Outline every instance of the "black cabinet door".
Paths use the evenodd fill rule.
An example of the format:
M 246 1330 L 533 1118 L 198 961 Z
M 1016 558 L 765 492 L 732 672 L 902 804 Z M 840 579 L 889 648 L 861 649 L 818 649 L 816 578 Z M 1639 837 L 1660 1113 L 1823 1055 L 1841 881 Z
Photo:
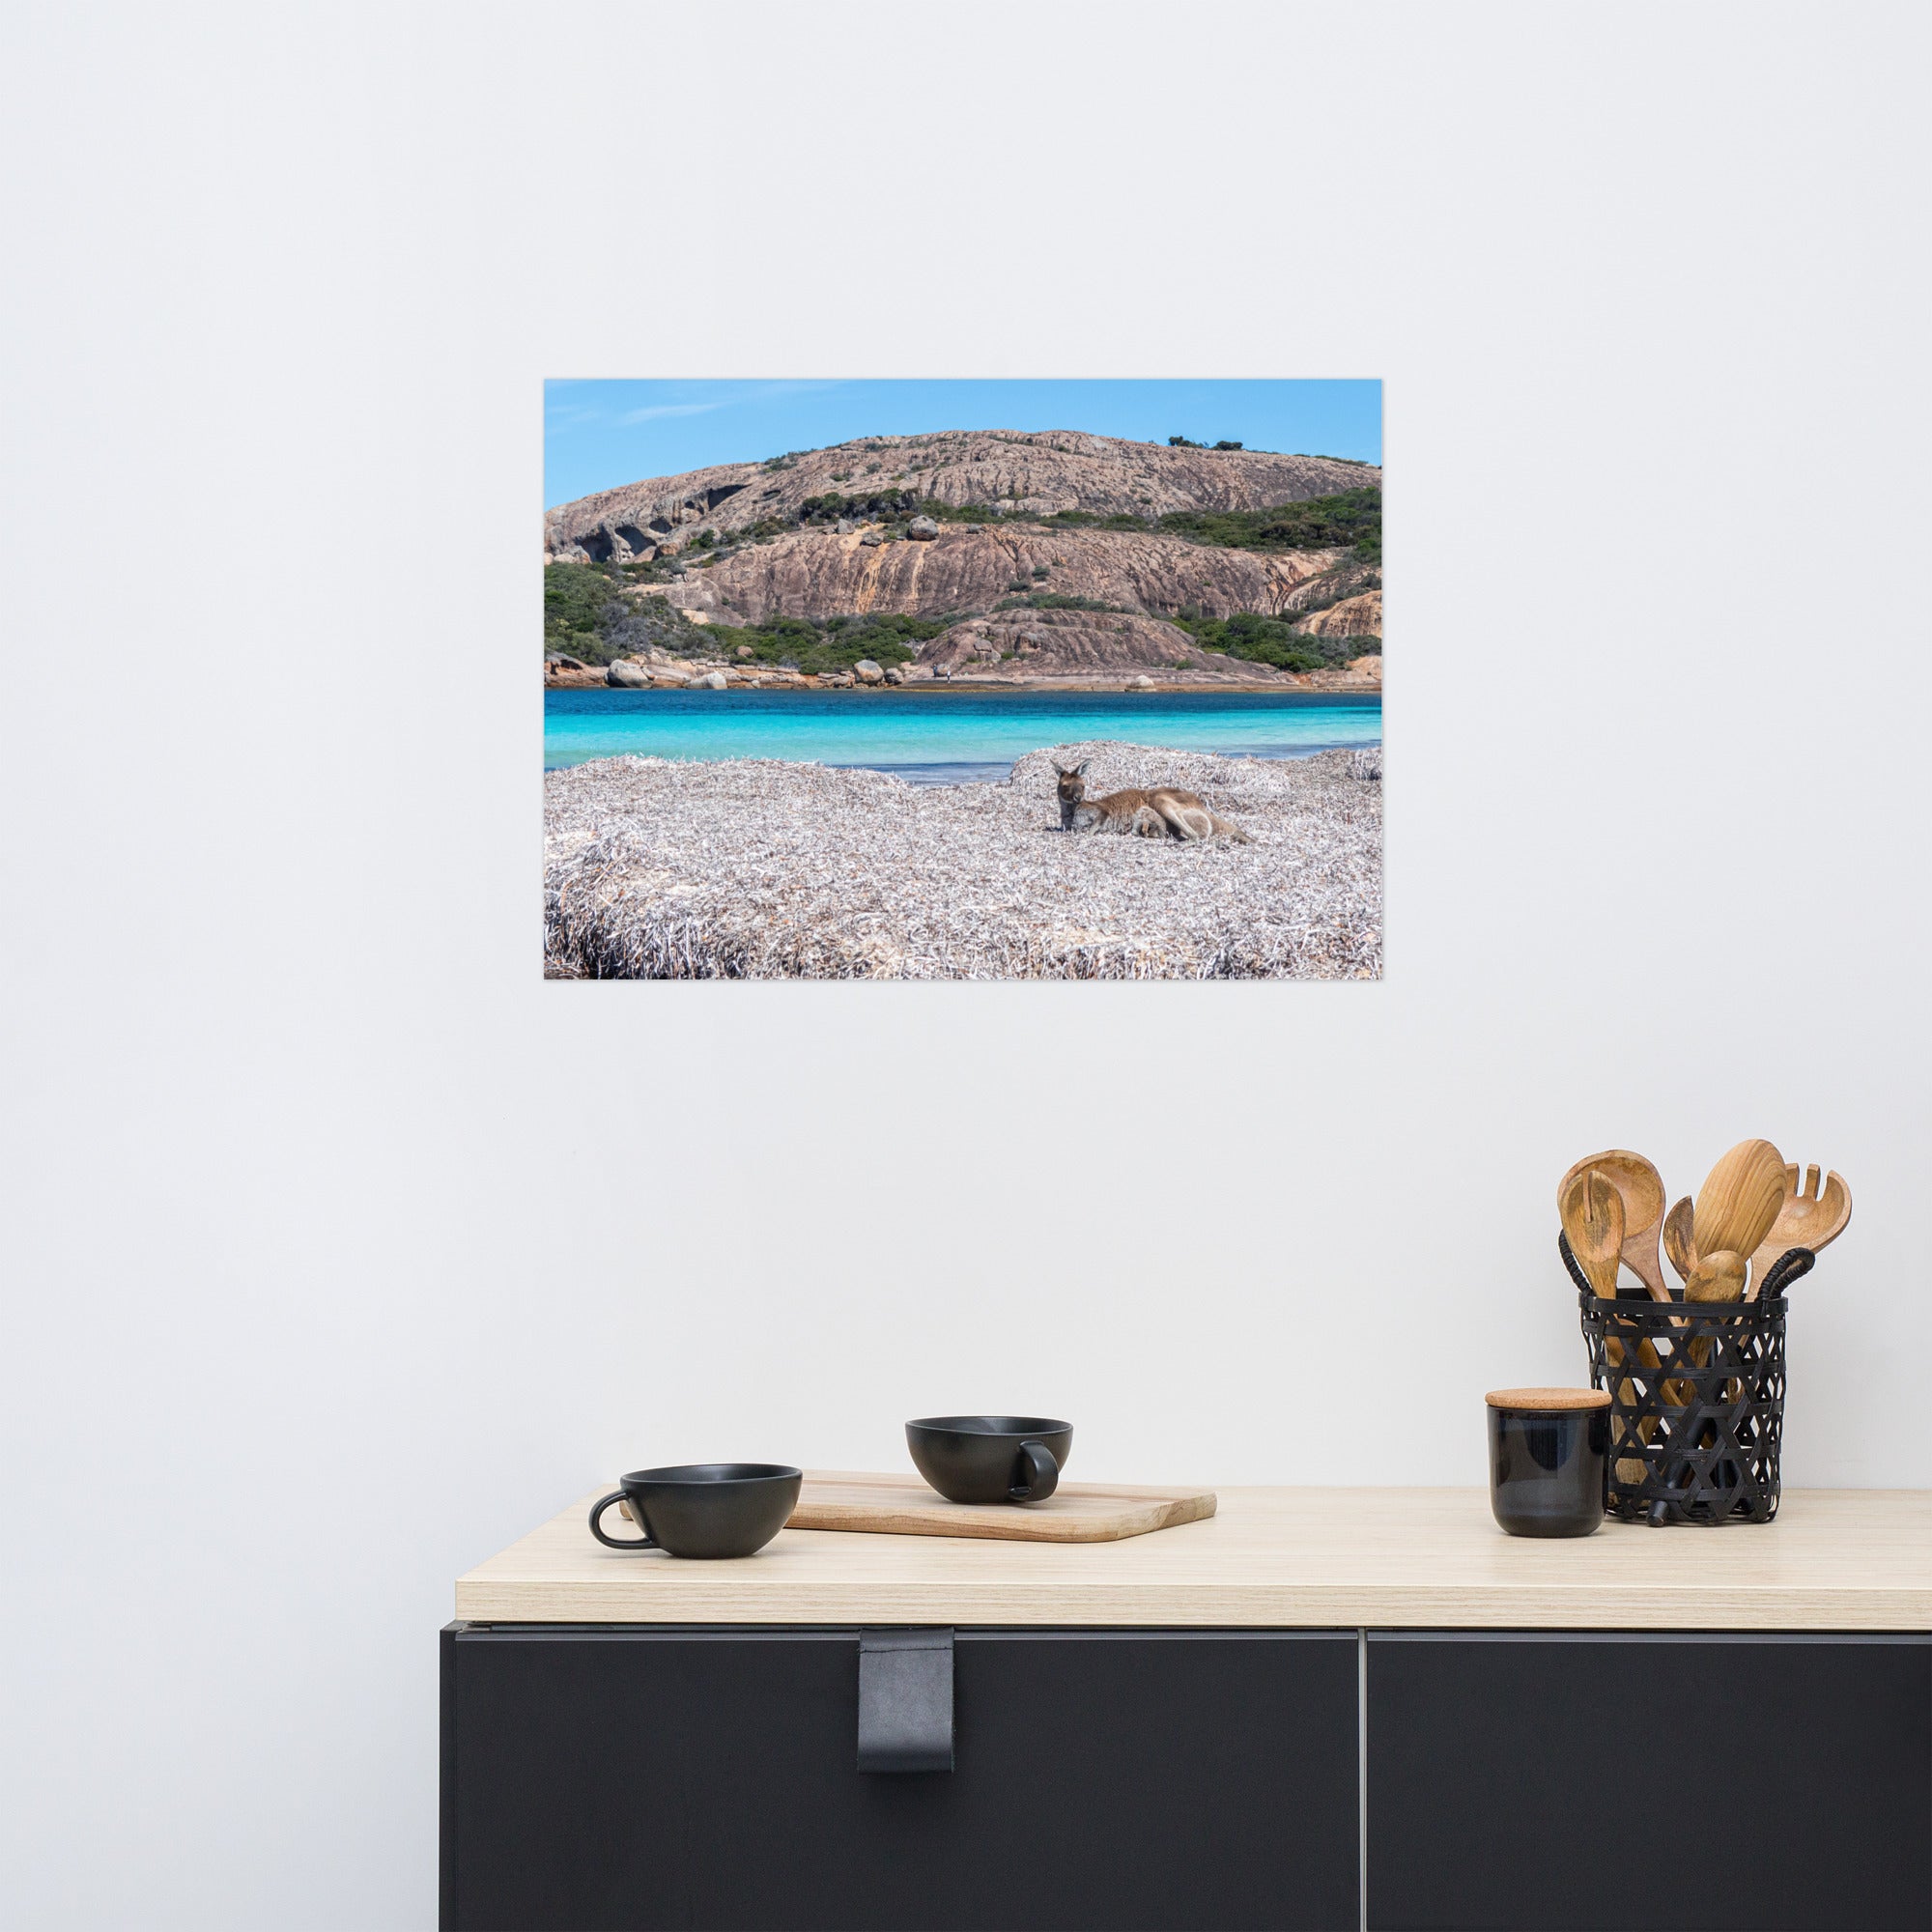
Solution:
M 1932 1642 L 1922 1638 L 1529 1634 L 1492 1636 L 1371 1635 L 1368 1641 L 1368 1925 L 1390 1932 L 1926 1932 L 1932 1925 Z
M 858 1631 L 469 1630 L 443 1634 L 443 1919 L 454 1932 L 609 1932 L 621 1928 L 727 1928 L 731 1931 L 1074 1932 L 1074 1928 L 1354 1928 L 1358 1923 L 1358 1676 L 1355 1634 L 958 1632 L 955 1652 L 955 1770 L 950 1774 L 868 1776 L 857 1771 Z

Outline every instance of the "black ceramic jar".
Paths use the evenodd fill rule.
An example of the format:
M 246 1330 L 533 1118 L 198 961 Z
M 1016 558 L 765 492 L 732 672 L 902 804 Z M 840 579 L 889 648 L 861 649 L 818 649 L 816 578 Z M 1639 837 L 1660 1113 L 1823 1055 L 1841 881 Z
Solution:
M 1587 1536 L 1603 1522 L 1605 1508 L 1609 1395 L 1606 1390 L 1568 1388 L 1522 1388 L 1494 1391 L 1487 1395 L 1492 1503 L 1496 1522 L 1513 1535 L 1550 1538 Z

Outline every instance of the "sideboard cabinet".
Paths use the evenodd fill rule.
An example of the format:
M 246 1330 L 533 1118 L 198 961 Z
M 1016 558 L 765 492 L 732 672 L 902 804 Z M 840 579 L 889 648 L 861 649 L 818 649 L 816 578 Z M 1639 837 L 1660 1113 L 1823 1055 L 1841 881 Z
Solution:
M 1790 1497 L 1777 1524 L 1713 1532 L 1612 1526 L 1578 1544 L 1518 1545 L 1494 1532 L 1480 1492 L 1232 1492 L 1215 1519 L 1115 1545 L 1059 1547 L 787 1531 L 760 1557 L 720 1565 L 602 1552 L 572 1510 L 464 1578 L 442 1643 L 442 1927 L 458 1932 L 1932 1932 L 1932 1498 Z M 1586 1605 L 1624 1627 L 1591 1627 Z

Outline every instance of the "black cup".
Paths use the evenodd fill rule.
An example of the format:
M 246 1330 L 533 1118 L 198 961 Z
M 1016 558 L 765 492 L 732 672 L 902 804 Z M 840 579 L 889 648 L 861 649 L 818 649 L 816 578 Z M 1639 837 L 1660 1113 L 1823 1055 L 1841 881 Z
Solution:
M 619 1489 L 601 1498 L 590 1511 L 589 1527 L 600 1542 L 616 1550 L 659 1548 L 675 1557 L 709 1559 L 750 1556 L 775 1538 L 796 1506 L 802 1481 L 800 1468 L 749 1462 L 670 1466 L 632 1472 L 621 1477 Z M 642 1533 L 640 1540 L 621 1540 L 605 1533 L 600 1520 L 610 1507 L 622 1501 Z
M 1607 1390 L 1533 1388 L 1496 1391 L 1487 1396 L 1492 1511 L 1498 1525 L 1513 1535 L 1548 1538 L 1585 1536 L 1596 1530 L 1605 1517 L 1609 1428 Z
M 912 1461 L 927 1484 L 951 1501 L 975 1504 L 1021 1503 L 1044 1500 L 1053 1494 L 1071 1447 L 1072 1425 L 1053 1419 L 1005 1416 L 957 1416 L 918 1419 L 904 1425 Z

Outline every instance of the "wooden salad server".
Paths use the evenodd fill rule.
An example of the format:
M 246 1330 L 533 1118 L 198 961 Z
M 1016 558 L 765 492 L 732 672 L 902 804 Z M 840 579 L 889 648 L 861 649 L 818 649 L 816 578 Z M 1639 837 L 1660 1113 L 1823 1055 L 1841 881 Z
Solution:
M 1564 1176 L 1558 1189 L 1559 1208 L 1578 1175 L 1594 1169 L 1609 1180 L 1621 1197 L 1624 1228 L 1620 1259 L 1638 1276 L 1652 1298 L 1661 1301 L 1672 1298 L 1663 1281 L 1659 1257 L 1659 1238 L 1666 1196 L 1658 1170 L 1647 1158 L 1625 1150 L 1610 1150 L 1579 1160 Z
M 1559 1215 L 1572 1251 L 1598 1297 L 1606 1299 L 1615 1297 L 1617 1271 L 1625 1231 L 1622 1196 L 1610 1179 L 1593 1168 L 1573 1175 L 1559 1200 Z
M 1841 1234 L 1851 1218 L 1852 1201 L 1847 1185 L 1836 1172 L 1830 1172 L 1821 1185 L 1819 1166 L 1807 1168 L 1801 1187 L 1799 1166 L 1788 1163 L 1784 1169 L 1785 1186 L 1780 1208 L 1769 1234 L 1751 1256 L 1750 1281 L 1747 1298 L 1755 1299 L 1772 1267 L 1794 1246 L 1819 1251 Z
M 1559 1192 L 1559 1214 L 1573 1257 L 1599 1299 L 1614 1298 L 1625 1236 L 1623 1196 L 1609 1177 L 1592 1166 L 1572 1169 Z M 1639 1485 L 1646 1469 L 1641 1461 L 1621 1457 L 1616 1463 L 1617 1480 Z M 1622 1341 L 1605 1336 L 1605 1358 L 1612 1370 L 1624 1364 Z M 1618 1393 L 1628 1405 L 1635 1401 L 1629 1378 L 1622 1380 Z M 1654 1350 L 1645 1342 L 1639 1355 L 1650 1366 L 1657 1366 Z
M 1692 1235 L 1695 1255 L 1711 1256 L 1722 1251 L 1747 1260 L 1769 1236 L 1785 1197 L 1785 1163 L 1776 1148 L 1766 1140 L 1745 1140 L 1724 1154 L 1711 1171 L 1696 1198 Z

